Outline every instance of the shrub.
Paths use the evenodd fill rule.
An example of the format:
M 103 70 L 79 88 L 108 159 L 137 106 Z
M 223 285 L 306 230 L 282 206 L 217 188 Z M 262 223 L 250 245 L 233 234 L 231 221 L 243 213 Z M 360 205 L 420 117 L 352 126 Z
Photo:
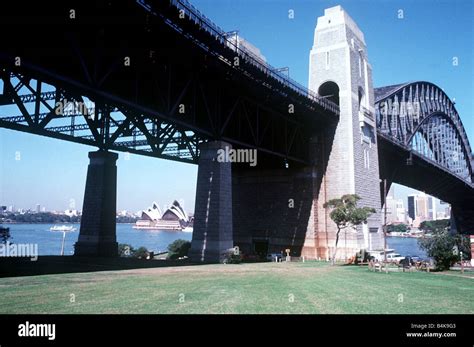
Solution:
M 118 253 L 120 257 L 130 257 L 142 259 L 146 259 L 150 254 L 150 253 L 147 248 L 143 247 L 136 249 L 132 246 L 128 244 L 119 244 L 118 247 Z
M 0 231 L 0 243 L 6 243 L 11 237 L 9 228 L 1 228 Z
M 177 239 L 179 240 L 176 240 L 168 246 L 168 259 L 176 259 L 187 256 L 190 248 L 191 248 L 191 242 L 181 239 Z
M 463 252 L 463 259 L 466 260 L 470 258 L 470 246 L 468 238 L 459 234 L 451 235 L 447 229 L 442 230 L 438 230 L 434 232 L 432 237 L 422 238 L 418 240 L 420 247 L 426 251 L 427 255 L 435 260 L 437 270 L 445 270 L 461 259 L 459 255 L 453 251 L 454 247 Z
M 146 259 L 149 255 L 149 251 L 144 247 L 139 247 L 133 254 L 134 257 L 137 258 L 142 259 Z
M 227 264 L 239 264 L 242 262 L 242 258 L 241 253 L 234 248 L 230 248 L 223 253 L 222 262 L 222 263 Z
M 127 244 L 119 244 L 118 247 L 118 253 L 120 257 L 131 257 L 136 251 L 131 245 Z

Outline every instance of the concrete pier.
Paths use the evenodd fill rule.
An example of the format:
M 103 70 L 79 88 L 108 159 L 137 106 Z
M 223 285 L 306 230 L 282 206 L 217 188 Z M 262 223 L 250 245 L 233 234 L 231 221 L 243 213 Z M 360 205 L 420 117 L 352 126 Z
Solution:
M 117 174 L 116 161 L 118 157 L 116 153 L 101 151 L 89 152 L 90 162 L 88 168 L 81 222 L 79 238 L 75 246 L 75 255 L 82 256 L 98 256 L 111 257 L 118 256 L 118 245 L 116 241 L 116 198 Z
M 193 261 L 206 262 L 219 262 L 222 258 L 222 254 L 225 250 L 233 247 L 232 208 L 232 177 L 231 162 L 220 162 L 217 157 L 220 150 L 225 150 L 226 147 L 231 148 L 230 144 L 220 141 L 213 141 L 201 145 L 199 163 L 196 193 L 195 207 L 194 226 L 191 250 L 189 256 Z

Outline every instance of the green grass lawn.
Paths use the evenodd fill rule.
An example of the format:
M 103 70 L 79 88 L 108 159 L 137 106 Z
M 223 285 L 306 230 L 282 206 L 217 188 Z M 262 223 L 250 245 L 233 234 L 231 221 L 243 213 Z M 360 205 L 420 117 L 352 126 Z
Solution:
M 210 265 L 158 268 L 130 270 L 4 278 L 0 278 L 0 313 L 216 313 L 337 313 L 393 313 L 397 314 L 446 313 L 474 313 L 474 278 L 431 273 L 376 273 L 368 271 L 366 267 L 333 266 L 316 262 L 300 263 L 271 263 L 228 265 Z

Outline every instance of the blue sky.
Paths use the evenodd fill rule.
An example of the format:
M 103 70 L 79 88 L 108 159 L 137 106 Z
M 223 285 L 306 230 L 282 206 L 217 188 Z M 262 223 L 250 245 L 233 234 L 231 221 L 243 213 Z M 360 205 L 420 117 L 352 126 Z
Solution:
M 315 25 L 317 17 L 323 15 L 325 9 L 339 4 L 346 10 L 364 32 L 368 50 L 368 55 L 373 71 L 374 87 L 418 80 L 427 80 L 441 86 L 449 96 L 456 99 L 456 104 L 471 143 L 474 142 L 474 70 L 472 65 L 474 46 L 473 24 L 474 10 L 472 0 L 418 1 L 354 1 L 286 0 L 191 0 L 193 4 L 225 31 L 239 30 L 241 36 L 260 48 L 269 63 L 276 67 L 289 66 L 291 77 L 303 85 L 307 85 L 309 51 L 312 45 Z M 76 205 L 81 210 L 88 161 L 87 152 L 94 148 L 13 131 L 0 129 L 0 204 L 33 209 L 37 203 L 50 209 L 65 210 L 69 205 L 73 198 Z M 161 205 L 168 204 L 174 199 L 182 199 L 187 210 L 193 211 L 197 166 L 132 155 L 127 161 L 121 153 L 118 165 L 118 209 L 138 210 L 147 207 L 154 199 Z M 397 187 L 396 196 L 404 198 L 412 189 Z M 288 18 L 288 10 L 294 10 L 294 19 Z M 16 151 L 20 152 L 21 160 L 15 160 Z M 453 66 L 453 57 L 457 57 L 458 66 Z M 403 10 L 403 19 L 398 18 L 399 10 Z

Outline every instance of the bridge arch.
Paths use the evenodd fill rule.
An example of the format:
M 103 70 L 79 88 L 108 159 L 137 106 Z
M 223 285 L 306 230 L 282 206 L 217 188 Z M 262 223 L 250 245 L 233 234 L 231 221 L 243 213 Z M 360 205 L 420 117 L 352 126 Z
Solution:
M 339 87 L 335 82 L 331 81 L 326 81 L 319 86 L 318 90 L 318 94 L 322 97 L 326 98 L 339 106 Z
M 434 161 L 439 166 L 470 184 L 474 181 L 472 151 L 464 127 L 457 111 L 452 101 L 441 88 L 430 82 L 421 81 L 379 88 L 375 89 L 375 108 L 377 119 L 377 127 L 378 133 L 390 141 L 410 151 L 414 151 L 429 161 Z M 424 137 L 425 143 L 421 141 Z
M 433 112 L 421 121 L 407 139 L 407 144 L 413 150 L 439 163 L 456 175 L 471 182 L 470 165 L 469 159 L 470 155 L 462 144 L 462 137 L 452 118 L 444 112 Z

